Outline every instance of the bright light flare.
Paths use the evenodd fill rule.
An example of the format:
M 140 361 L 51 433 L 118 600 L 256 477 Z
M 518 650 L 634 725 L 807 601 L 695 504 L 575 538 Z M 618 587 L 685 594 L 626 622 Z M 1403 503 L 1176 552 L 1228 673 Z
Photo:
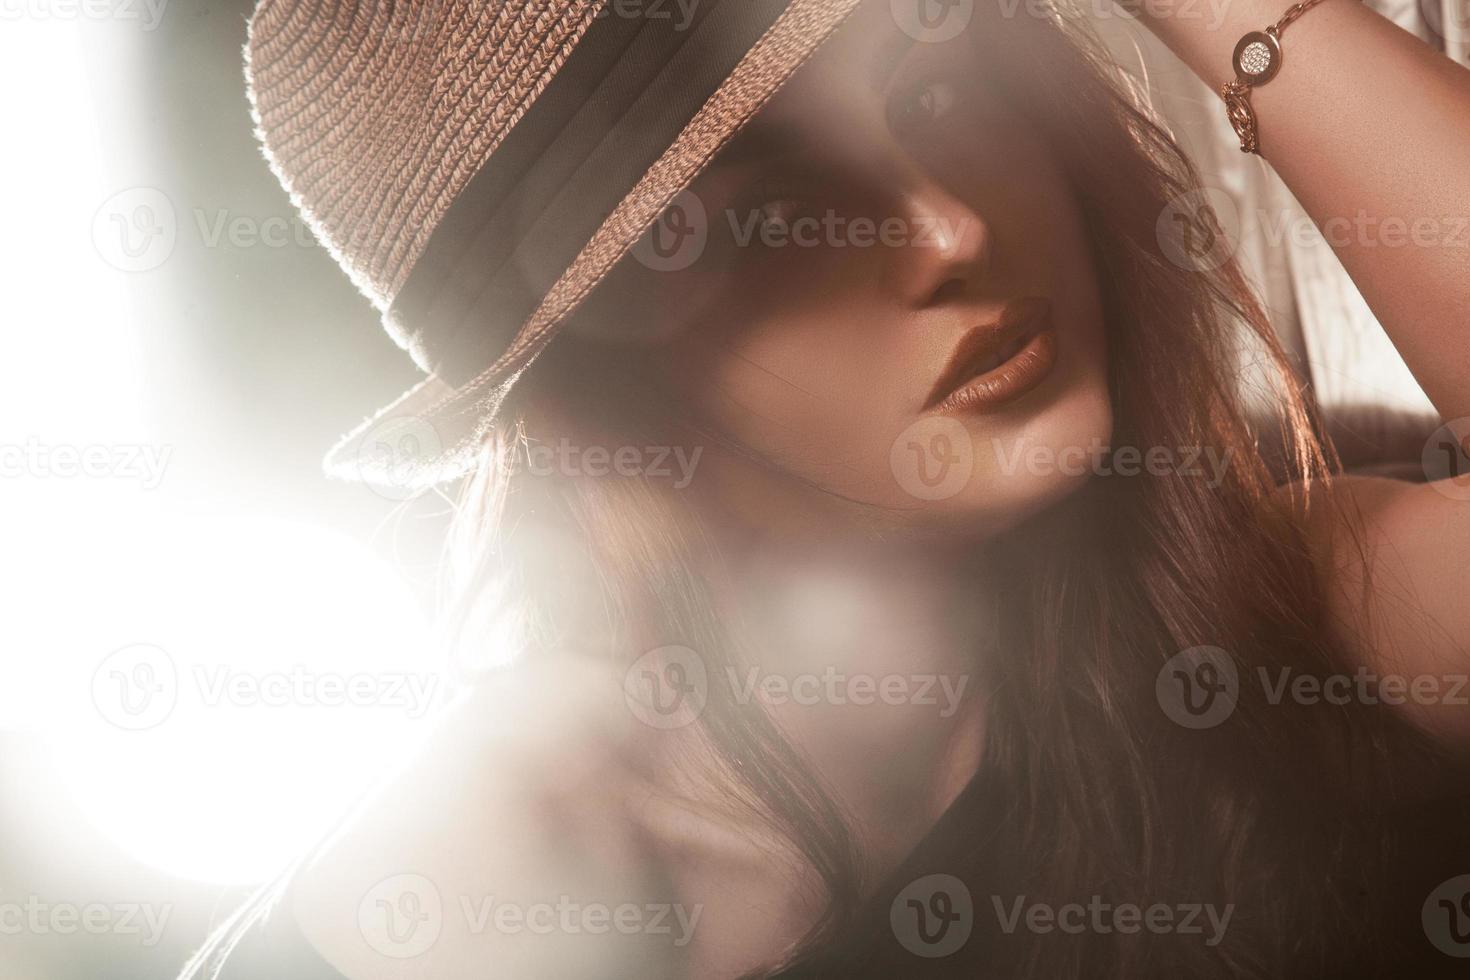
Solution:
M 184 518 L 134 512 L 73 525 L 75 552 L 53 540 L 49 568 L 35 569 L 46 582 L 26 597 L 22 647 L 7 650 L 6 675 L 28 675 L 23 696 L 5 700 L 10 725 L 41 730 L 53 748 L 56 779 L 81 812 L 106 836 L 148 865 L 185 877 L 222 883 L 262 881 L 321 835 L 356 797 L 417 743 L 441 691 L 442 674 L 428 653 L 425 628 L 417 600 L 383 561 L 349 537 L 296 523 L 201 512 Z

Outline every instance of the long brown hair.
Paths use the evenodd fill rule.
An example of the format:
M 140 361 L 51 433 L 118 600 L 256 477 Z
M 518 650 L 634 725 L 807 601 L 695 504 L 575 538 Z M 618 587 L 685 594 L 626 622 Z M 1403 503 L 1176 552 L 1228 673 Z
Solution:
M 1314 710 L 1266 704 L 1245 686 L 1230 721 L 1209 731 L 1185 731 L 1160 712 L 1153 681 L 1167 660 L 1185 649 L 1206 644 L 1230 652 L 1242 675 L 1262 665 L 1324 675 L 1338 666 L 1306 542 L 1273 496 L 1284 481 L 1322 482 L 1332 470 L 1307 397 L 1238 265 L 1187 269 L 1162 254 L 1157 217 L 1201 182 L 1175 141 L 1121 85 L 1096 39 L 1075 20 L 1020 18 L 1017 43 L 994 45 L 986 68 L 1019 108 L 1035 117 L 1065 165 L 1086 215 L 1104 295 L 1116 446 L 1206 447 L 1229 462 L 1219 483 L 1185 476 L 1096 479 L 1067 502 L 985 548 L 1013 568 L 988 725 L 984 770 L 1007 797 L 1008 815 L 994 848 L 1006 853 L 1018 887 L 1039 900 L 1070 901 L 1096 893 L 1134 899 L 1229 903 L 1237 909 L 1230 935 L 1217 947 L 1113 935 L 1008 946 L 997 974 L 1047 977 L 1280 976 L 1286 964 L 1323 964 L 1337 941 L 1331 882 L 1372 853 L 1350 849 L 1348 817 L 1377 784 L 1365 779 L 1393 726 L 1364 709 Z M 760 707 L 740 704 L 719 681 L 742 656 L 742 639 L 717 616 L 707 573 L 719 561 L 694 515 L 661 487 L 645 479 L 560 476 L 526 491 L 526 446 L 557 434 L 537 429 L 536 411 L 513 396 L 486 440 L 482 464 L 463 496 L 455 541 L 458 600 L 451 615 L 465 649 L 479 649 L 492 622 L 499 649 L 521 655 L 597 635 L 607 657 L 637 656 L 625 641 L 644 630 L 696 649 L 713 665 L 703 730 L 722 764 L 727 792 L 789 838 L 826 884 L 828 913 L 786 963 L 861 962 L 855 916 L 869 888 L 838 806 Z M 635 444 L 652 408 L 645 379 L 619 386 L 607 360 L 567 340 L 533 368 L 534 385 L 589 421 L 612 444 Z M 1238 380 L 1246 354 L 1266 366 L 1268 421 L 1249 419 Z M 543 553 L 547 540 L 573 543 L 554 563 Z M 598 610 L 596 622 L 576 624 L 572 608 Z

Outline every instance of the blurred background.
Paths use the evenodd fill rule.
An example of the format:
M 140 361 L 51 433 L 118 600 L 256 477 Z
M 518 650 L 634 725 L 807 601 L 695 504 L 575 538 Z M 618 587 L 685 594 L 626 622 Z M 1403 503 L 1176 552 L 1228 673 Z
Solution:
M 255 147 L 240 58 L 251 3 L 235 0 L 8 0 L 0 4 L 3 212 L 0 411 L 0 980 L 167 979 L 239 899 L 322 833 L 363 787 L 412 747 L 440 685 L 429 619 L 443 499 L 414 500 L 322 478 L 319 458 L 337 436 L 416 379 L 413 367 L 379 329 L 375 314 L 301 223 Z

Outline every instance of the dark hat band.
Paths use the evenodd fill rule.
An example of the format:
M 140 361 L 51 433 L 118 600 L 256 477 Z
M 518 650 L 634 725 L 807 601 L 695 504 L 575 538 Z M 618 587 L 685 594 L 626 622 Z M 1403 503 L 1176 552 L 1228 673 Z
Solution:
M 472 380 L 504 353 L 543 298 L 627 193 L 670 146 L 744 55 L 787 7 L 789 0 L 697 0 L 688 24 L 682 23 L 672 1 L 648 2 L 641 17 L 620 15 L 617 3 L 603 9 L 536 101 L 450 206 L 387 312 L 387 318 L 421 367 L 455 387 Z

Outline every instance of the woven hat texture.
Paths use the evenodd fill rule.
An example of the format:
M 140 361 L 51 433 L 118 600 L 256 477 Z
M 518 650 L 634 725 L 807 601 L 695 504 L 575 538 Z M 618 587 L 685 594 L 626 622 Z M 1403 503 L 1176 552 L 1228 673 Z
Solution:
M 453 200 L 533 102 L 602 5 L 585 0 L 551 3 L 540 0 L 430 0 L 426 2 L 303 3 L 292 0 L 263 0 L 251 22 L 246 58 L 248 90 L 260 139 L 273 170 L 312 229 L 357 286 L 381 310 L 385 311 Z
M 456 478 L 472 464 L 477 441 L 508 390 L 581 302 L 721 149 L 852 12 L 861 0 L 697 0 L 686 25 L 616 14 L 610 0 L 261 0 L 250 22 L 245 77 L 258 137 L 272 169 L 315 234 L 381 315 L 384 326 L 429 377 L 347 434 L 328 455 L 327 472 L 340 477 L 423 487 Z

